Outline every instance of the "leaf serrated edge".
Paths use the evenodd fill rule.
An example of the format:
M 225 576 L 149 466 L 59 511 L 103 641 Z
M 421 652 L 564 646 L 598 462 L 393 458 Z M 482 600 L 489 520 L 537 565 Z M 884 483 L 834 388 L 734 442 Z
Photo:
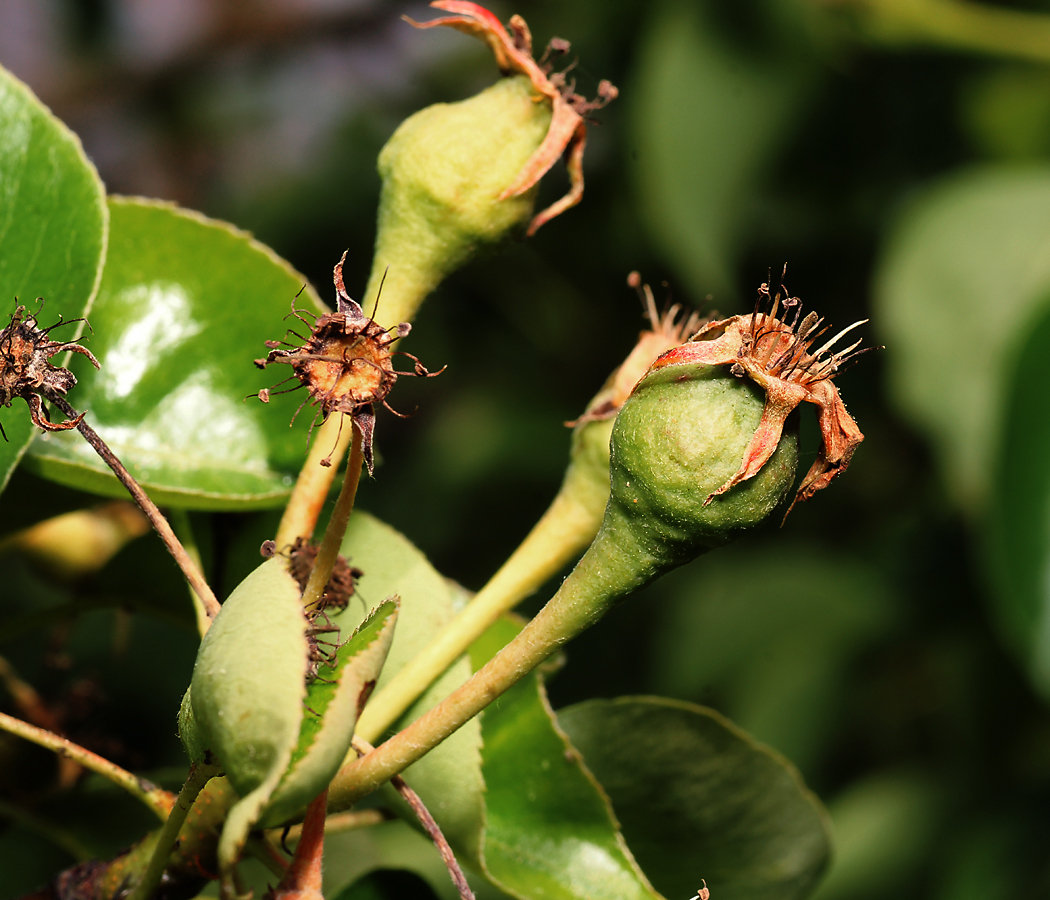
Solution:
M 382 603 L 365 618 L 348 640 L 348 645 L 366 628 L 374 625 L 379 618 L 386 617 L 371 641 L 341 661 L 338 680 L 319 727 L 310 735 L 304 735 L 301 727 L 300 738 L 292 752 L 280 782 L 274 789 L 262 819 L 263 825 L 277 824 L 297 812 L 312 798 L 307 795 L 304 801 L 286 799 L 303 789 L 303 780 L 318 777 L 310 770 L 317 765 L 315 752 L 323 743 L 336 748 L 331 752 L 330 771 L 318 790 L 323 789 L 338 770 L 349 749 L 356 723 L 363 705 L 362 698 L 366 701 L 369 682 L 374 683 L 386 660 L 393 638 L 400 608 L 400 599 L 395 595 Z M 311 737 L 309 744 L 304 747 L 303 740 Z

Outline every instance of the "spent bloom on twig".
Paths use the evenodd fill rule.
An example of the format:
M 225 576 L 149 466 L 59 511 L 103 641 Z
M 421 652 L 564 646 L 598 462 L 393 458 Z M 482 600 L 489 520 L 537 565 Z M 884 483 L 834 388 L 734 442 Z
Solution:
M 10 407 L 14 398 L 21 397 L 28 404 L 33 424 L 46 431 L 62 431 L 75 428 L 83 418 L 83 414 L 59 423 L 51 422 L 43 403 L 44 399 L 52 401 L 65 395 L 76 383 L 76 378 L 68 369 L 51 365 L 49 360 L 58 353 L 70 351 L 82 354 L 98 369 L 100 365 L 91 352 L 74 341 L 53 341 L 47 336 L 55 328 L 80 319 L 59 322 L 41 330 L 35 316 L 20 304 L 11 318 L 9 325 L 0 332 L 0 405 Z M 6 441 L 6 434 L 0 424 L 0 432 Z
M 585 119 L 589 113 L 601 108 L 618 96 L 618 89 L 607 80 L 599 82 L 596 100 L 590 101 L 575 91 L 575 82 L 567 77 L 567 71 L 552 73 L 551 56 L 567 54 L 570 42 L 554 37 L 539 62 L 533 58 L 531 33 L 524 19 L 518 15 L 511 16 L 508 29 L 486 8 L 466 0 L 435 0 L 429 5 L 454 14 L 423 23 L 406 19 L 418 28 L 448 26 L 475 36 L 484 41 L 491 49 L 502 73 L 526 75 L 540 96 L 551 103 L 552 115 L 546 136 L 513 180 L 499 195 L 501 200 L 520 195 L 531 189 L 559 158 L 566 155 L 571 188 L 564 197 L 533 217 L 526 233 L 531 236 L 545 223 L 581 201 L 584 187 L 582 164 L 587 132 Z
M 391 350 L 391 344 L 410 333 L 411 325 L 405 322 L 387 330 L 363 313 L 363 308 L 346 293 L 342 271 L 345 253 L 334 269 L 333 278 L 337 296 L 337 312 L 317 317 L 311 326 L 298 310 L 293 313 L 312 329 L 308 339 L 289 331 L 304 342 L 300 346 L 283 341 L 266 341 L 269 352 L 265 358 L 254 360 L 261 369 L 274 362 L 292 365 L 293 373 L 286 381 L 296 379 L 301 383 L 288 391 L 306 386 L 308 395 L 299 408 L 309 402 L 319 407 L 318 415 L 325 421 L 333 412 L 350 416 L 362 435 L 362 447 L 369 474 L 373 473 L 374 404 L 379 403 L 399 416 L 385 400 L 400 375 L 433 376 L 441 372 L 430 372 L 411 354 Z M 408 357 L 414 364 L 412 372 L 399 372 L 392 367 L 394 354 Z M 271 389 L 261 389 L 257 396 L 264 402 L 269 402 Z M 321 461 L 322 465 L 331 465 L 330 457 Z

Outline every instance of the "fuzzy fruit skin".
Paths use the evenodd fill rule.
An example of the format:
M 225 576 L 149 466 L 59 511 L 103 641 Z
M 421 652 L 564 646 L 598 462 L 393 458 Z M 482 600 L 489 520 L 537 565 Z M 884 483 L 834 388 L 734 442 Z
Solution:
M 765 519 L 792 487 L 798 456 L 797 428 L 787 429 L 771 459 L 757 476 L 704 504 L 736 471 L 762 416 L 764 392 L 747 379 L 733 377 L 726 366 L 684 365 L 653 370 L 638 384 L 617 417 L 611 441 L 611 493 L 603 531 L 623 533 L 620 539 L 636 545 L 640 567 L 650 577 L 691 560 L 700 554 L 726 542 Z
M 448 275 L 468 261 L 482 246 L 494 244 L 527 225 L 533 213 L 535 189 L 501 201 L 499 197 L 543 140 L 551 120 L 550 103 L 537 102 L 531 82 L 524 76 L 504 78 L 475 96 L 455 104 L 438 103 L 420 111 L 402 123 L 381 152 L 378 167 L 383 181 L 373 270 L 364 297 L 370 304 L 384 284 L 377 317 L 386 325 L 411 320 L 425 297 Z

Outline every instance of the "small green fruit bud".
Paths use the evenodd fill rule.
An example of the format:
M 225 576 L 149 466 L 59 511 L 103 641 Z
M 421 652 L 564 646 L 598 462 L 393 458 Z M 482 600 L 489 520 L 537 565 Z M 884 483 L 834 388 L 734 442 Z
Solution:
M 707 321 L 694 312 L 683 312 L 681 306 L 676 304 L 660 314 L 650 287 L 642 284 L 639 273 L 631 272 L 627 283 L 637 290 L 650 326 L 639 334 L 637 342 L 623 363 L 609 377 L 597 395 L 590 401 L 584 414 L 572 424 L 574 428 L 571 450 L 571 464 L 566 476 L 563 492 L 570 488 L 578 504 L 593 511 L 594 527 L 587 540 L 592 540 L 601 522 L 609 495 L 610 440 L 615 417 L 638 383 L 658 358 L 687 341 Z
M 379 170 L 383 180 L 375 258 L 366 296 L 376 296 L 384 272 L 382 319 L 391 322 L 410 321 L 421 302 L 445 277 L 469 260 L 481 246 L 495 244 L 516 230 L 524 230 L 532 215 L 536 190 L 504 199 L 499 197 L 543 140 L 552 119 L 549 104 L 535 102 L 533 84 L 524 76 L 504 78 L 480 94 L 459 103 L 438 103 L 411 116 L 399 127 L 379 156 Z
M 733 376 L 726 367 L 700 364 L 654 369 L 640 382 L 617 416 L 611 443 L 611 496 L 604 526 L 630 529 L 643 553 L 641 562 L 645 569 L 662 570 L 678 566 L 763 521 L 782 500 L 793 483 L 798 454 L 797 429 L 786 429 L 769 461 L 755 477 L 714 498 L 709 498 L 736 472 L 762 417 L 765 400 L 761 387 Z
M 588 116 L 618 96 L 617 88 L 607 81 L 599 82 L 597 100 L 591 101 L 575 92 L 575 80 L 565 76 L 568 70 L 553 74 L 549 57 L 567 54 L 569 42 L 554 38 L 539 62 L 533 58 L 531 33 L 522 17 L 513 15 L 507 28 L 488 10 L 468 0 L 435 0 L 429 5 L 453 14 L 425 22 L 406 21 L 420 29 L 448 26 L 486 41 L 504 78 L 482 94 L 458 104 L 437 104 L 411 117 L 401 126 L 381 153 L 378 167 L 383 180 L 375 258 L 366 296 L 377 296 L 381 283 L 384 288 L 384 318 L 394 322 L 409 321 L 426 295 L 445 277 L 468 260 L 479 248 L 496 243 L 517 229 L 529 236 L 545 223 L 581 201 L 584 187 L 582 166 Z M 558 159 L 565 158 L 570 182 L 569 193 L 533 217 L 536 184 Z

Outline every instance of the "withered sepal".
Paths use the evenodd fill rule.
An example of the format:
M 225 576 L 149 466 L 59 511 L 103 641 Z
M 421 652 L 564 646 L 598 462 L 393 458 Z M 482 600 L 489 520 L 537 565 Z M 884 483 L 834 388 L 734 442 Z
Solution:
M 364 458 L 369 474 L 373 473 L 374 403 L 380 403 L 396 415 L 402 415 L 390 407 L 386 399 L 398 377 L 404 375 L 430 377 L 444 371 L 430 372 L 412 354 L 391 350 L 391 345 L 411 332 L 411 324 L 403 322 L 391 329 L 384 328 L 364 313 L 363 308 L 346 293 L 342 270 L 346 255 L 346 251 L 334 269 L 333 278 L 337 296 L 337 311 L 317 318 L 311 326 L 294 308 L 293 313 L 311 329 L 310 335 L 298 346 L 282 341 L 266 341 L 269 352 L 265 358 L 254 360 L 259 369 L 275 362 L 292 365 L 293 375 L 309 392 L 306 400 L 319 408 L 322 421 L 334 413 L 349 415 L 361 434 Z M 393 355 L 405 356 L 413 362 L 412 372 L 398 372 L 393 365 Z M 264 402 L 269 402 L 272 389 L 262 389 L 256 395 Z M 322 460 L 321 465 L 331 465 L 330 457 Z
M 0 332 L 0 405 L 10 407 L 15 397 L 21 397 L 28 404 L 33 424 L 46 431 L 57 432 L 75 428 L 83 418 L 83 413 L 60 423 L 51 422 L 42 401 L 63 397 L 76 383 L 76 378 L 68 369 L 51 365 L 49 360 L 58 353 L 70 351 L 86 356 L 97 369 L 100 365 L 90 351 L 74 341 L 53 341 L 48 336 L 53 329 L 82 319 L 62 320 L 47 328 L 39 328 L 36 317 L 23 305 L 19 305 L 11 317 L 9 325 Z M 6 434 L 0 424 L 0 432 L 6 441 Z
M 762 417 L 736 474 L 708 496 L 706 504 L 736 485 L 755 476 L 767 462 L 778 445 L 787 416 L 804 401 L 818 406 L 822 441 L 818 455 L 801 484 L 788 512 L 799 502 L 809 499 L 849 466 L 853 453 L 865 437 L 849 414 L 832 379 L 851 361 L 871 348 L 858 349 L 860 340 L 841 350 L 831 349 L 842 337 L 868 320 L 856 321 L 815 350 L 810 348 L 829 328 L 815 311 L 801 318 L 801 302 L 779 285 L 771 291 L 768 284 L 761 284 L 754 314 L 710 322 L 698 331 L 693 340 L 666 353 L 653 364 L 652 370 L 681 365 L 730 365 L 732 374 L 741 378 L 745 375 L 763 388 L 766 398 Z

